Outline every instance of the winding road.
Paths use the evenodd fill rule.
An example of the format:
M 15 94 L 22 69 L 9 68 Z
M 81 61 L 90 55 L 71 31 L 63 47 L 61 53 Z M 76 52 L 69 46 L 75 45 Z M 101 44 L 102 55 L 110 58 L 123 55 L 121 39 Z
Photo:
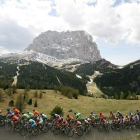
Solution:
M 122 138 L 128 138 L 137 136 L 140 132 L 140 129 L 138 129 L 134 131 L 129 131 L 125 130 L 119 131 L 114 131 L 110 130 L 109 132 L 102 131 L 104 132 L 98 132 L 97 128 L 93 128 L 91 133 L 89 134 L 85 134 L 81 137 L 79 137 L 76 135 L 72 137 L 68 137 L 67 135 L 59 134 L 60 135 L 55 135 L 50 131 L 47 133 L 43 133 L 41 132 L 36 136 L 35 137 L 30 135 L 31 134 L 27 134 L 27 136 L 24 136 L 24 137 L 19 134 L 19 132 L 16 132 L 12 130 L 10 131 L 6 131 L 5 132 L 4 127 L 0 127 L 0 140 L 110 140 Z

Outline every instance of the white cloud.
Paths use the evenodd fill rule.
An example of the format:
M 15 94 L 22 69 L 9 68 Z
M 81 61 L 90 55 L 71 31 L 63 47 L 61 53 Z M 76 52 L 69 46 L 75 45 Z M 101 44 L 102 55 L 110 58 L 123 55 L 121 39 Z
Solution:
M 5 47 L 0 46 L 0 55 L 4 54 L 8 54 L 10 52 L 4 48 Z
M 84 30 L 92 34 L 94 40 L 97 38 L 105 39 L 104 40 L 109 43 L 116 43 L 121 40 L 125 39 L 129 43 L 140 43 L 140 0 L 132 0 L 131 3 L 127 3 L 123 2 L 115 7 L 114 6 L 115 0 L 20 0 L 20 2 L 16 0 L 6 0 L 0 4 L 0 24 L 1 28 L 0 33 L 0 42 L 2 46 L 9 48 L 13 48 L 22 49 L 27 47 L 32 38 L 36 36 L 42 32 L 49 30 L 63 31 L 64 30 Z M 56 17 L 49 14 L 52 9 L 56 9 L 58 16 Z M 94 5 L 89 5 L 86 3 L 97 3 Z M 20 40 L 17 41 L 18 36 L 20 36 Z M 23 40 L 21 39 L 23 36 Z M 6 30 L 6 32 L 3 31 Z

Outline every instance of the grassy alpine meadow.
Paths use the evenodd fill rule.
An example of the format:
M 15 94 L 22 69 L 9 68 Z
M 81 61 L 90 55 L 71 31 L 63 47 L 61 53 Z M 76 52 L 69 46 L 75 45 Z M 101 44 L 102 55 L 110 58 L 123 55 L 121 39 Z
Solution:
M 57 93 L 53 90 L 43 90 L 43 96 L 41 100 L 39 97 L 39 93 L 40 91 L 38 89 L 38 96 L 36 99 L 34 96 L 35 90 L 31 90 L 27 92 L 28 96 L 28 101 L 31 97 L 33 101 L 32 105 L 30 105 L 26 104 L 26 107 L 24 111 L 26 111 L 28 110 L 32 112 L 33 107 L 34 109 L 34 104 L 37 99 L 38 107 L 35 108 L 37 111 L 41 113 L 41 112 L 47 114 L 49 118 L 50 117 L 50 113 L 55 106 L 58 105 L 62 107 L 64 112 L 64 116 L 65 118 L 67 114 L 74 116 L 74 112 L 77 111 L 81 113 L 82 113 L 82 117 L 86 117 L 89 116 L 90 112 L 93 111 L 94 113 L 99 115 L 100 112 L 103 112 L 108 118 L 110 111 L 116 112 L 115 113 L 119 110 L 125 115 L 131 112 L 135 113 L 136 109 L 140 109 L 140 100 L 118 100 L 112 99 L 96 98 L 85 96 L 79 96 L 78 99 L 70 99 L 60 94 L 62 93 L 58 92 Z M 16 102 L 18 94 L 20 93 L 24 94 L 24 91 L 26 90 L 18 89 L 16 93 L 11 96 L 8 96 L 6 92 L 3 91 L 3 95 L 5 95 L 8 97 L 3 99 L 5 100 L 2 102 L 0 102 L 0 109 L 2 110 L 2 114 L 4 114 L 6 113 L 6 109 L 8 108 L 12 109 L 14 107 L 9 106 L 9 102 L 10 100 L 14 100 L 14 102 Z M 71 108 L 73 112 L 68 112 Z

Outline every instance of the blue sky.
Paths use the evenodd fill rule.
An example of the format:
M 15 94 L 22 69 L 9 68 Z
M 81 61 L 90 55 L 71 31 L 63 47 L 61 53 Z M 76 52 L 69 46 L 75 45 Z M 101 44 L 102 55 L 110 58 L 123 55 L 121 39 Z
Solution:
M 0 54 L 11 52 L 19 52 L 25 49 L 28 45 L 32 43 L 33 39 L 41 33 L 50 30 L 63 31 L 72 30 L 84 30 L 89 33 L 93 37 L 93 41 L 97 43 L 99 49 L 102 57 L 110 61 L 115 64 L 124 65 L 136 60 L 140 58 L 140 0 L 77 0 L 29 0 L 0 0 L 1 4 L 0 5 Z

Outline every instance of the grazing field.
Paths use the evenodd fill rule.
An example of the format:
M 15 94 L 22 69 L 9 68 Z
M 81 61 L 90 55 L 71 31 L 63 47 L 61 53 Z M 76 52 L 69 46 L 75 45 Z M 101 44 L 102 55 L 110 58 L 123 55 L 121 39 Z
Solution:
M 74 112 L 77 111 L 82 113 L 82 117 L 90 116 L 89 115 L 92 110 L 95 114 L 99 114 L 99 112 L 103 112 L 106 116 L 109 116 L 109 112 L 111 111 L 116 112 L 119 110 L 125 115 L 129 113 L 130 111 L 134 113 L 137 110 L 135 109 L 140 109 L 140 100 L 118 100 L 112 99 L 96 98 L 84 96 L 79 96 L 79 99 L 70 99 L 60 94 L 62 93 L 55 93 L 55 91 L 51 90 L 43 90 L 43 97 L 42 99 L 38 98 L 35 98 L 34 95 L 35 90 L 32 90 L 28 91 L 28 99 L 31 98 L 33 99 L 33 103 L 32 105 L 28 105 L 27 103 L 25 111 L 29 110 L 30 112 L 34 107 L 34 103 L 37 99 L 38 107 L 35 109 L 46 114 L 50 117 L 50 115 L 49 115 L 52 109 L 57 105 L 61 106 L 63 108 L 64 112 L 64 116 L 65 118 L 67 114 L 74 116 Z M 3 92 L 3 95 L 7 95 L 7 97 L 6 99 L 5 97 L 3 102 L 0 102 L 0 109 L 1 109 L 3 113 L 1 114 L 6 113 L 6 108 L 11 108 L 12 110 L 12 107 L 8 106 L 10 100 L 12 100 L 16 101 L 17 97 L 19 93 L 24 93 L 24 90 L 22 90 L 18 89 L 16 94 L 12 94 L 12 96 L 8 96 L 6 92 Z M 68 112 L 71 108 L 73 111 L 73 112 Z

